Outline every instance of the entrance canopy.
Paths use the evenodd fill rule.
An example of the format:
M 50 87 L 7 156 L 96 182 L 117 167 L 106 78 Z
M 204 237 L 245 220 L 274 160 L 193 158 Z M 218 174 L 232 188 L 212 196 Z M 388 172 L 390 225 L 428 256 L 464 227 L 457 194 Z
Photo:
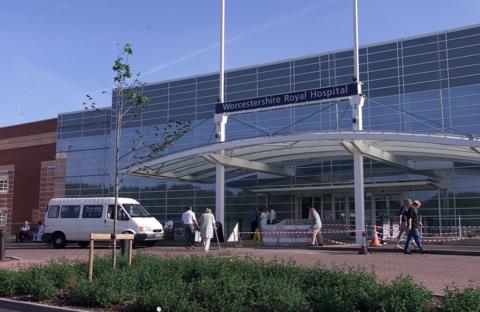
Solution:
M 295 176 L 294 166 L 314 163 L 331 159 L 349 159 L 354 151 L 358 151 L 365 157 L 401 168 L 410 172 L 434 177 L 439 169 L 445 169 L 448 162 L 456 161 L 470 163 L 480 163 L 480 140 L 469 137 L 449 135 L 423 134 L 416 134 L 400 132 L 339 131 L 335 132 L 302 133 L 259 137 L 235 140 L 206 145 L 168 154 L 156 159 L 130 167 L 126 172 L 130 174 L 193 182 L 208 183 L 215 182 L 216 164 L 224 165 L 228 179 L 254 172 L 262 172 L 282 176 Z

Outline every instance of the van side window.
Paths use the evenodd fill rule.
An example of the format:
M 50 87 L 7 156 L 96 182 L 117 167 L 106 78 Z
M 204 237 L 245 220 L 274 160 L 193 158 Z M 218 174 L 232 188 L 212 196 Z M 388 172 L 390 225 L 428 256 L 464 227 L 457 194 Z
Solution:
M 117 206 L 117 220 L 129 220 L 129 218 L 128 216 L 123 209 L 119 206 Z M 109 205 L 107 215 L 109 219 L 113 219 L 113 209 L 114 205 Z
M 78 218 L 79 216 L 80 210 L 80 206 L 78 205 L 64 205 L 61 207 L 60 216 L 62 218 Z
M 84 206 L 83 207 L 82 218 L 101 218 L 103 213 L 103 206 L 101 205 L 86 205 Z
M 50 218 L 58 218 L 59 214 L 60 207 L 58 206 L 49 206 L 48 208 L 48 212 L 47 217 Z

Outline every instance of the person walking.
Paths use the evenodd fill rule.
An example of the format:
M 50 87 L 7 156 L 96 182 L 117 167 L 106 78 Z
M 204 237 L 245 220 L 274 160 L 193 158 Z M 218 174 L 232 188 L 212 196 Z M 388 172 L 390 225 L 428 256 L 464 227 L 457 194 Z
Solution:
M 404 254 L 411 254 L 410 248 L 410 244 L 413 239 L 418 247 L 421 254 L 425 253 L 426 251 L 420 239 L 419 231 L 423 225 L 419 220 L 418 211 L 421 205 L 420 201 L 415 200 L 411 206 L 408 211 L 408 225 L 407 230 L 408 228 L 408 234 L 404 249 Z
M 201 216 L 199 220 L 200 226 L 200 230 L 205 252 L 209 252 L 210 242 L 211 240 L 214 236 L 214 232 L 216 229 L 216 223 L 214 215 L 212 213 L 211 209 L 207 208 L 206 208 L 204 213 Z
M 254 234 L 257 228 L 258 228 L 259 222 L 258 224 L 259 216 L 259 212 L 258 207 L 253 211 L 251 213 L 251 238 L 253 241 Z
M 314 207 L 309 207 L 309 219 L 312 224 L 312 231 L 313 229 L 312 237 L 312 241 L 311 246 L 323 246 L 324 242 L 323 241 L 323 237 L 321 232 L 322 224 L 320 216 Z
M 263 233 L 264 229 L 264 226 L 268 224 L 268 220 L 267 209 L 264 207 L 263 207 L 259 210 L 261 211 L 260 216 L 260 229 Z
M 194 248 L 195 228 L 198 228 L 198 224 L 195 215 L 191 206 L 187 206 L 186 210 L 182 215 L 182 223 L 184 227 L 185 235 L 185 246 L 187 249 L 192 248 Z
M 270 224 L 274 224 L 276 219 L 276 211 L 274 210 L 272 205 L 271 204 L 268 208 L 267 213 L 267 223 Z
M 399 233 L 396 239 L 396 248 L 399 249 L 403 249 L 400 245 L 400 240 L 401 242 L 402 237 L 407 231 L 408 223 L 407 225 L 408 216 L 408 212 L 409 208 L 413 205 L 413 203 L 411 199 L 405 199 L 404 202 L 403 207 L 402 205 L 400 209 L 399 222 Z

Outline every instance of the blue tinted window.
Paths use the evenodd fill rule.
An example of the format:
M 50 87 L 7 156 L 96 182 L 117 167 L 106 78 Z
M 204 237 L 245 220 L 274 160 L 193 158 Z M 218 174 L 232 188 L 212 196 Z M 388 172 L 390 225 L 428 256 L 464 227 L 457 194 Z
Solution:
M 447 33 L 447 38 L 451 39 L 456 38 L 469 36 L 473 35 L 480 34 L 480 27 L 474 27 L 476 28 L 471 28 L 463 30 Z
M 424 37 L 410 40 L 403 41 L 403 45 L 404 47 L 408 47 L 420 45 L 425 45 L 430 43 L 434 43 L 438 41 L 438 37 L 437 35 L 433 35 L 433 36 Z
M 185 85 L 191 85 L 196 83 L 196 78 L 191 78 L 189 79 L 185 79 L 174 81 L 169 82 L 169 84 L 170 88 Z
M 478 45 L 449 50 L 449 58 L 453 58 L 467 56 L 480 54 L 480 44 L 478 44 Z
M 82 214 L 82 218 L 101 218 L 103 213 L 103 206 L 101 205 L 85 205 L 83 208 Z
M 248 75 L 256 74 L 257 70 L 257 68 L 248 68 L 250 69 L 237 70 L 233 71 L 229 71 L 225 73 L 225 78 L 232 78 L 241 76 Z
M 288 77 L 290 74 L 290 68 L 286 68 L 288 69 L 283 69 L 277 70 L 261 73 L 258 74 L 258 80 L 263 80 L 281 77 Z
M 80 207 L 79 205 L 64 205 L 61 207 L 60 218 L 77 218 L 79 217 Z
M 319 57 L 310 57 L 312 58 L 308 58 L 297 60 L 294 61 L 295 66 L 300 66 L 308 64 L 317 63 L 319 62 Z
M 258 67 L 258 71 L 259 73 L 269 71 L 281 69 L 285 69 L 290 68 L 290 62 L 283 62 L 285 63 L 281 63 L 275 64 L 262 66 Z
M 295 67 L 295 73 L 296 75 L 304 73 L 318 72 L 320 69 L 319 64 L 317 63 L 315 64 L 311 64 L 303 66 L 299 66 Z

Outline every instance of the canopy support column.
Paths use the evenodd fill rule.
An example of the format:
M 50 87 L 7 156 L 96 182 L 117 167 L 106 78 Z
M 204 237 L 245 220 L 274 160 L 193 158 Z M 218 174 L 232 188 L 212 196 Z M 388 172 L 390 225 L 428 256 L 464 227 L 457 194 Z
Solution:
M 225 169 L 224 165 L 217 162 L 216 167 L 216 206 L 215 213 L 216 221 L 220 222 L 222 226 L 222 229 L 225 228 L 224 219 L 225 200 L 224 199 L 225 194 L 224 190 L 225 178 Z M 219 97 L 218 99 L 220 104 L 224 104 L 224 53 L 225 47 L 224 43 L 225 31 L 225 0 L 220 0 L 220 54 L 219 87 Z M 216 128 L 216 132 L 215 137 L 217 142 L 225 142 L 225 128 L 228 117 L 224 114 L 216 114 L 214 117 Z M 219 154 L 224 156 L 224 150 L 220 150 Z
M 361 152 L 356 147 L 353 152 L 354 174 L 355 213 L 356 244 L 361 246 L 360 253 L 365 253 L 366 246 L 365 227 L 364 187 L 363 156 Z M 350 96 L 350 103 L 352 107 L 352 118 L 353 130 L 359 131 L 363 131 L 363 119 L 362 110 L 365 99 L 362 94 L 359 67 L 359 51 L 358 28 L 358 4 L 357 0 L 353 0 L 353 20 L 354 68 L 354 80 L 357 84 L 357 95 Z
M 215 208 L 216 216 L 216 221 L 220 222 L 223 227 L 225 212 L 224 214 L 225 204 L 224 196 L 225 192 L 225 166 L 217 161 L 216 166 L 216 210 Z M 225 129 L 228 117 L 222 114 L 217 114 L 219 115 L 215 115 L 216 131 L 216 138 L 218 142 L 225 142 Z M 219 153 L 220 155 L 224 155 L 224 150 L 220 150 Z
M 362 152 L 355 148 L 354 147 L 353 154 L 354 176 L 355 211 L 355 219 L 356 241 L 356 245 L 362 245 L 366 242 L 363 234 L 365 230 L 365 218 L 364 195 L 364 174 L 363 157 Z M 349 99 L 352 106 L 353 119 L 352 117 L 353 125 L 353 129 L 360 131 L 362 130 L 362 109 L 364 102 L 364 96 L 360 95 L 354 95 Z

